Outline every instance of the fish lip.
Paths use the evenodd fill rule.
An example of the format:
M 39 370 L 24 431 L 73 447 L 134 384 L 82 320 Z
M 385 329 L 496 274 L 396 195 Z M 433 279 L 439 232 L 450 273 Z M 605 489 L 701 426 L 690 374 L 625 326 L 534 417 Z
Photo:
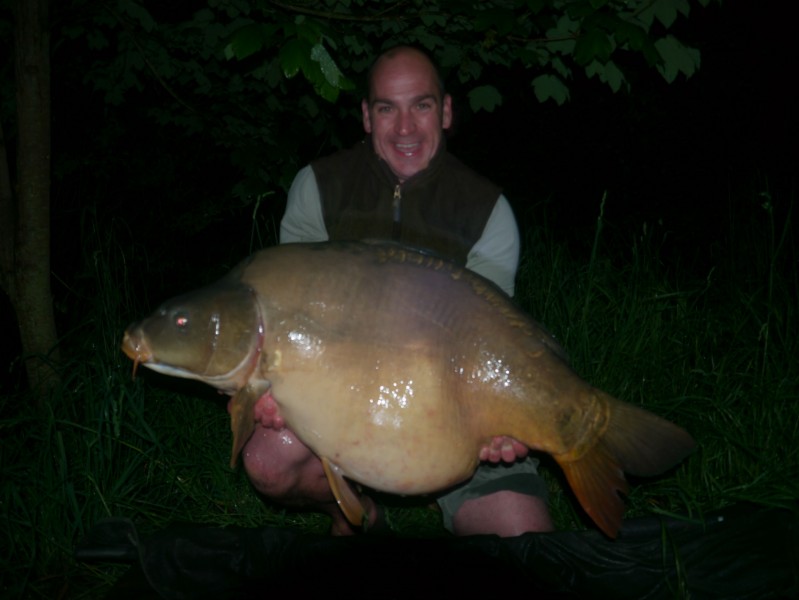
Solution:
M 227 394 L 233 394 L 237 390 L 245 386 L 257 370 L 263 351 L 263 346 L 266 332 L 265 321 L 262 309 L 258 302 L 256 292 L 250 288 L 249 292 L 253 295 L 254 299 L 256 322 L 256 333 L 252 345 L 239 363 L 228 372 L 213 376 L 170 365 L 159 361 L 147 342 L 146 337 L 141 329 L 141 322 L 136 322 L 132 324 L 125 330 L 121 347 L 122 351 L 134 362 L 132 378 L 135 379 L 138 367 L 140 363 L 157 372 L 177 377 L 199 380 Z
M 132 379 L 135 379 L 139 364 L 148 363 L 152 358 L 152 352 L 149 350 L 141 337 L 131 333 L 130 330 L 126 330 L 123 339 L 121 347 L 122 351 L 133 361 Z

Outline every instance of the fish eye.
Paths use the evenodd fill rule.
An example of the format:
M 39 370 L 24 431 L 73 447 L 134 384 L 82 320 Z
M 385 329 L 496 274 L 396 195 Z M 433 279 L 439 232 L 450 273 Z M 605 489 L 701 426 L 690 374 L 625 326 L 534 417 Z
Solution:
M 189 324 L 189 318 L 187 314 L 183 313 L 176 313 L 174 317 L 174 325 L 179 329 L 186 329 Z

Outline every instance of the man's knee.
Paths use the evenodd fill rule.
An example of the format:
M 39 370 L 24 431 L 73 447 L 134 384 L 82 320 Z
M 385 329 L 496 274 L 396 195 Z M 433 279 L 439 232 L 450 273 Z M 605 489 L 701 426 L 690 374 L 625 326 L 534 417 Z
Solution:
M 529 457 L 511 464 L 505 463 L 494 464 L 484 463 L 479 466 L 473 478 L 436 499 L 441 508 L 445 528 L 457 535 L 467 535 L 491 533 L 503 536 L 517 535 L 527 531 L 551 531 L 552 525 L 547 506 L 547 486 L 537 472 L 537 459 Z
M 267 497 L 286 503 L 297 504 L 327 500 L 331 494 L 319 459 L 287 429 L 280 430 L 258 427 L 242 452 L 244 467 L 248 476 L 256 490 Z

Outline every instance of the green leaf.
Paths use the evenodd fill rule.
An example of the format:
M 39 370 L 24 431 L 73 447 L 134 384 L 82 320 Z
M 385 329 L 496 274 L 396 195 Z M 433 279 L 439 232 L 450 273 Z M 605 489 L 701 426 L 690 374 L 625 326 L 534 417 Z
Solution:
M 507 35 L 513 29 L 516 22 L 516 14 L 511 10 L 494 7 L 488 10 L 481 10 L 476 16 L 473 23 L 475 31 L 495 30 L 498 35 L 503 36 Z
M 421 46 L 432 53 L 437 46 L 442 45 L 441 37 L 432 33 L 426 27 L 419 26 L 408 33 L 408 39 L 413 41 L 416 44 Z
M 630 50 L 641 50 L 647 42 L 647 33 L 642 27 L 626 21 L 621 21 L 617 26 L 614 34 L 617 44 L 620 46 L 628 45 Z
M 343 75 L 325 48 L 318 43 L 311 46 L 305 38 L 295 38 L 286 42 L 280 50 L 279 57 L 281 67 L 286 78 L 291 78 L 301 71 L 306 79 L 312 84 L 316 93 L 326 100 L 333 102 L 337 99 L 340 91 L 354 88 L 353 84 Z
M 231 35 L 230 42 L 224 47 L 224 55 L 228 60 L 234 57 L 240 60 L 245 58 L 261 50 L 263 46 L 263 37 L 262 28 L 260 24 L 251 23 L 239 29 Z
M 578 38 L 574 51 L 574 58 L 577 63 L 583 65 L 587 65 L 593 60 L 598 60 L 605 63 L 609 58 L 613 48 L 611 39 L 608 34 L 598 29 L 593 29 L 588 31 L 583 35 Z
M 655 16 L 666 28 L 670 28 L 677 17 L 677 8 L 673 0 L 658 0 L 653 7 Z
M 692 76 L 700 66 L 700 51 L 685 46 L 673 36 L 668 35 L 656 41 L 655 46 L 663 60 L 662 64 L 657 66 L 659 70 L 668 83 L 672 83 L 676 78 L 681 71 L 688 78 Z
M 482 72 L 481 64 L 474 60 L 468 60 L 468 59 L 461 62 L 458 72 L 459 80 L 464 83 L 469 81 L 478 80 Z
M 532 83 L 538 101 L 542 103 L 551 97 L 559 105 L 564 104 L 569 98 L 569 91 L 565 84 L 557 77 L 546 73 L 535 78 Z
M 657 0 L 639 14 L 639 19 L 644 22 L 647 28 L 650 28 L 655 18 L 663 24 L 665 28 L 670 28 L 676 19 L 679 12 L 688 17 L 690 10 L 690 6 L 687 0 Z
M 502 97 L 500 93 L 494 86 L 488 85 L 483 85 L 472 89 L 468 94 L 470 106 L 473 112 L 477 112 L 484 109 L 487 112 L 493 112 L 494 109 L 502 104 Z
M 130 0 L 123 0 L 120 4 L 120 8 L 139 23 L 146 32 L 151 32 L 156 26 L 155 22 L 149 12 L 142 6 Z
M 419 15 L 422 22 L 425 27 L 430 27 L 437 26 L 445 28 L 447 24 L 447 19 L 446 15 L 433 13 L 423 13 Z
M 462 49 L 454 45 L 447 45 L 439 55 L 439 60 L 441 67 L 446 68 L 459 65 L 463 58 L 463 53 Z
M 605 65 L 603 81 L 606 81 L 614 93 L 619 91 L 623 85 L 628 88 L 629 87 L 623 73 L 613 61 L 608 61 Z
M 327 84 L 323 84 L 319 85 L 315 85 L 315 91 L 323 98 L 329 102 L 333 103 L 337 100 L 339 93 L 339 89 L 335 87 L 331 86 Z
M 568 55 L 573 53 L 576 43 L 574 37 L 577 33 L 579 23 L 570 19 L 567 15 L 563 15 L 558 21 L 556 27 L 547 30 L 546 35 L 547 39 L 552 41 L 547 42 L 547 47 L 553 51 L 564 55 Z
M 584 0 L 572 0 L 569 2 L 565 2 L 565 12 L 572 18 L 581 21 L 595 13 L 595 9 L 590 4 Z
M 678 11 L 686 17 L 690 16 L 690 7 L 689 0 L 676 0 L 676 6 Z
M 319 64 L 320 69 L 326 80 L 330 85 L 340 89 L 342 88 L 342 83 L 346 83 L 346 80 L 332 58 L 322 44 L 317 44 L 312 47 L 310 55 L 311 59 Z
M 553 37 L 576 34 L 579 28 L 580 22 L 571 19 L 567 14 L 563 14 L 558 20 L 555 28 L 547 31 L 547 37 Z
M 563 79 L 567 79 L 571 78 L 572 74 L 571 69 L 558 57 L 556 57 L 551 60 L 551 66 Z
M 303 16 L 299 16 L 295 22 L 297 36 L 310 44 L 315 44 L 322 36 L 322 30 L 321 25 L 318 21 L 307 19 Z
M 309 61 L 310 47 L 306 41 L 295 38 L 289 40 L 284 44 L 279 53 L 280 62 L 285 77 L 290 79 L 294 77 L 300 70 L 306 68 L 305 64 Z
M 358 35 L 352 34 L 354 35 L 345 35 L 343 38 L 344 45 L 353 55 L 361 55 L 368 54 L 368 49 L 364 41 Z
M 621 70 L 617 67 L 613 61 L 609 61 L 604 64 L 594 60 L 591 64 L 586 67 L 586 75 L 589 77 L 597 76 L 603 83 L 607 83 L 615 94 L 623 85 L 627 83 Z
M 545 6 L 545 0 L 527 0 L 527 6 L 534 14 L 538 14 Z

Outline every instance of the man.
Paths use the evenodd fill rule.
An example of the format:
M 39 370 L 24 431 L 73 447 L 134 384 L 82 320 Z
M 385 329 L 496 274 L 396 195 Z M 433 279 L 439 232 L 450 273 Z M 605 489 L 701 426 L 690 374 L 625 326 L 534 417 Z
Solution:
M 363 127 L 368 137 L 353 149 L 316 161 L 299 172 L 289 193 L 287 208 L 281 224 L 281 243 L 374 238 L 390 239 L 435 251 L 485 276 L 512 296 L 519 251 L 519 234 L 511 208 L 498 188 L 460 163 L 444 149 L 444 132 L 452 123 L 452 99 L 444 90 L 433 63 L 420 50 L 400 46 L 380 56 L 370 71 L 368 99 L 362 101 Z M 497 438 L 480 452 L 480 459 L 492 463 L 480 467 L 473 479 L 438 498 L 446 527 L 457 535 L 488 534 L 511 536 L 531 531 L 548 531 L 553 528 L 546 504 L 546 488 L 535 470 L 536 461 L 526 457 L 527 449 L 513 439 Z M 256 407 L 256 418 L 261 424 L 243 450 L 244 466 L 257 491 L 288 505 L 305 506 L 328 514 L 333 518 L 332 534 L 352 534 L 352 530 L 335 503 L 319 459 L 282 424 L 273 399 L 265 396 Z M 379 518 L 379 510 L 369 498 L 363 498 L 372 526 Z

